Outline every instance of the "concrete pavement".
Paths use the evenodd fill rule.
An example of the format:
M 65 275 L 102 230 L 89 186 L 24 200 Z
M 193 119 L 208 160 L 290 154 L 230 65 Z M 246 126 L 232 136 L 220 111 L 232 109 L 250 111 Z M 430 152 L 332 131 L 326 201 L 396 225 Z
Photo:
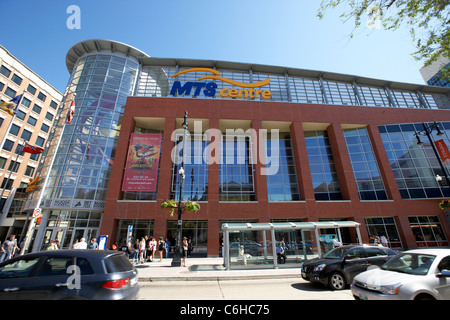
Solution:
M 212 281 L 223 280 L 265 279 L 290 278 L 300 278 L 300 266 L 288 266 L 277 269 L 257 269 L 235 270 L 226 270 L 223 264 L 223 258 L 188 258 L 186 263 L 187 267 L 171 267 L 172 258 L 164 258 L 162 262 L 158 262 L 159 258 L 156 258 L 155 261 L 135 265 L 138 272 L 138 278 L 141 285 L 145 285 L 145 282 L 162 281 L 197 281 L 208 280 Z

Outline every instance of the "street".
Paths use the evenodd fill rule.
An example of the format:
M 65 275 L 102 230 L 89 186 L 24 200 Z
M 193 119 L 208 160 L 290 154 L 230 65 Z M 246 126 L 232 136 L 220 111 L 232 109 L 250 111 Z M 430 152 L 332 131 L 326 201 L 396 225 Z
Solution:
M 353 300 L 350 289 L 339 291 L 333 291 L 323 286 L 312 284 L 300 278 L 290 278 L 286 279 L 243 280 L 205 281 L 168 281 L 140 282 L 140 299 L 143 300 Z

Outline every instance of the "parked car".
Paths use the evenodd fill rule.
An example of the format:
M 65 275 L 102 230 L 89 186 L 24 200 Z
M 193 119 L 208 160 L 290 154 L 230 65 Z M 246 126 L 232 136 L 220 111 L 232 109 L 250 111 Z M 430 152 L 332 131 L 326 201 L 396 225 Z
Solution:
M 374 300 L 432 300 L 439 299 L 450 300 L 450 249 L 416 249 L 400 253 L 380 267 L 364 272 L 355 277 L 351 286 L 351 290 L 355 299 Z
M 380 266 L 392 257 L 397 253 L 389 248 L 378 246 L 350 245 L 346 246 L 340 247 L 331 250 L 326 253 L 320 258 L 313 259 L 304 263 L 301 269 L 301 277 L 307 281 L 321 283 L 328 286 L 334 290 L 341 290 L 347 287 L 352 281 L 355 275 L 361 272 L 366 271 L 369 266 L 374 265 Z
M 122 252 L 95 250 L 55 250 L 32 253 L 16 257 L 0 264 L 0 299 L 28 300 L 33 299 L 45 300 L 56 299 L 97 299 L 101 300 L 132 299 L 137 299 L 139 292 L 139 288 L 136 269 L 129 261 Z

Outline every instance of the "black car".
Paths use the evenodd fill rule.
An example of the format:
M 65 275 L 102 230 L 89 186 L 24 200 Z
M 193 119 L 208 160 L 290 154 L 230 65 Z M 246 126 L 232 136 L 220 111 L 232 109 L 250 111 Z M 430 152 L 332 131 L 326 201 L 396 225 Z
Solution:
M 354 277 L 361 272 L 366 271 L 370 265 L 380 266 L 398 253 L 389 248 L 377 246 L 351 245 L 336 248 L 325 253 L 321 258 L 317 258 L 306 262 L 302 265 L 301 272 L 302 278 L 308 281 L 321 283 L 328 286 L 334 290 L 341 290 L 351 283 Z
M 56 250 L 31 253 L 13 258 L 0 264 L 0 299 L 29 300 L 33 299 L 42 300 L 67 299 L 94 299 L 98 300 L 137 299 L 139 292 L 139 288 L 136 269 L 122 252 L 95 250 Z

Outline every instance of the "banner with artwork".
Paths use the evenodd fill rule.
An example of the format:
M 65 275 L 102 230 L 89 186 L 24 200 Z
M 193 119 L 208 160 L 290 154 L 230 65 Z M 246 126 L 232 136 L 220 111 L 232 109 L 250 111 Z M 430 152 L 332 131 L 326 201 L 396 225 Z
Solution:
M 155 192 L 157 183 L 162 135 L 160 134 L 132 133 L 129 148 L 122 187 L 122 191 L 136 191 Z

